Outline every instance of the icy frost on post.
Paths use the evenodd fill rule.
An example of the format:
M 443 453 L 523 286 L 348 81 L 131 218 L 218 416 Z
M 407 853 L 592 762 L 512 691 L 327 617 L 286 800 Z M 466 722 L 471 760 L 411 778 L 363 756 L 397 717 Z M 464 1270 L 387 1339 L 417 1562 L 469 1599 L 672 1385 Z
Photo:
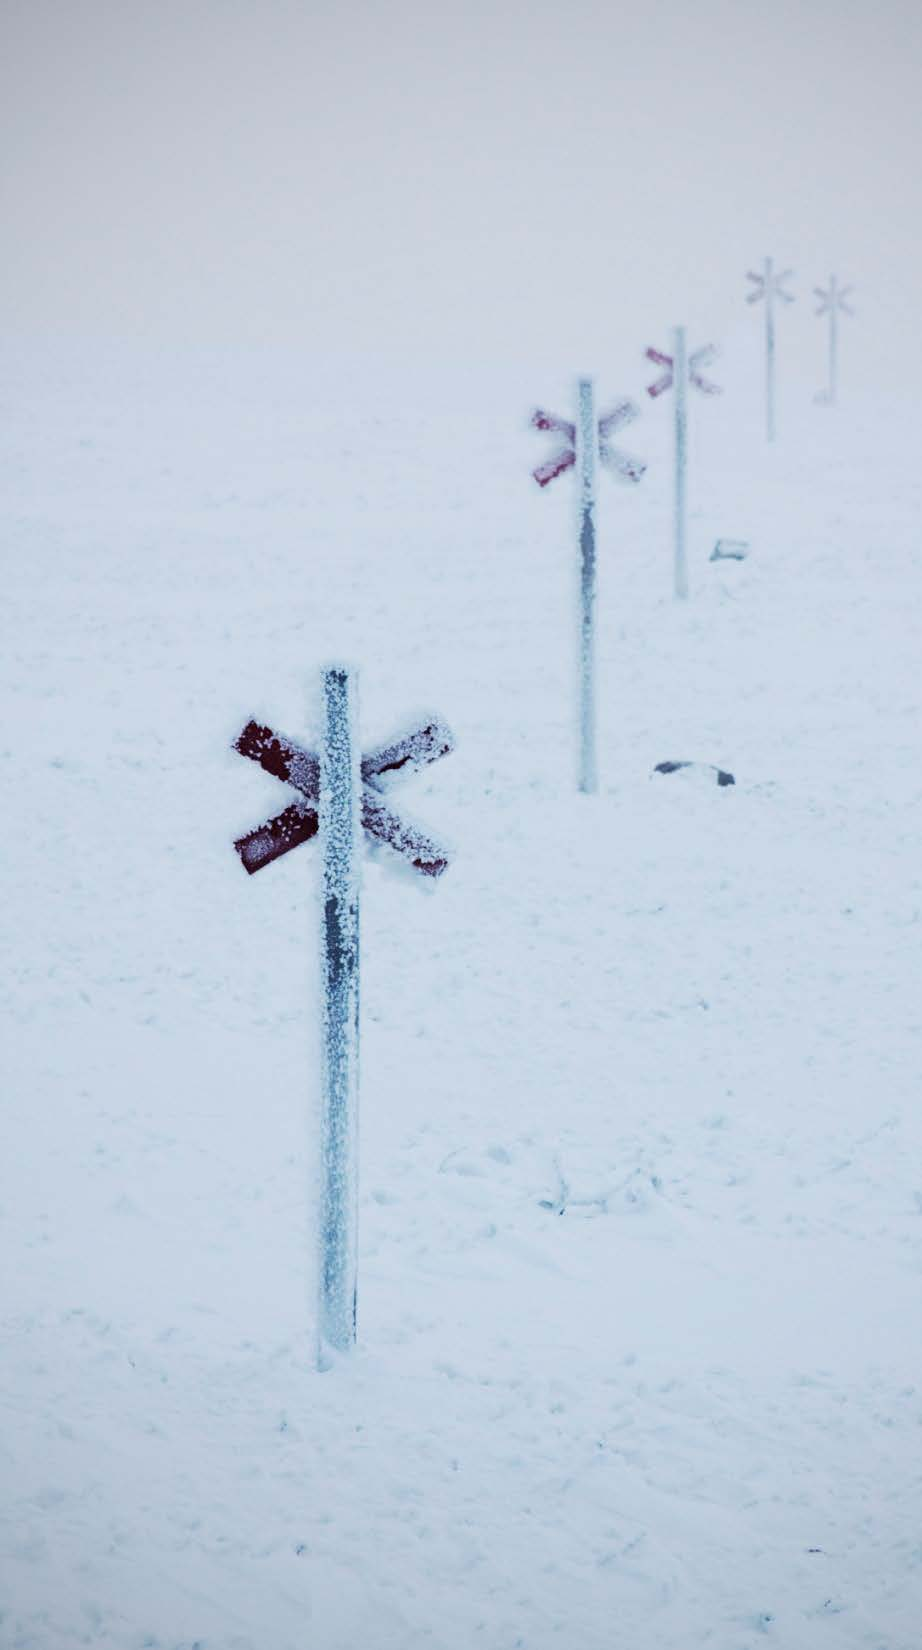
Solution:
M 645 464 L 613 448 L 608 439 L 612 432 L 637 416 L 637 407 L 626 399 L 596 421 L 592 379 L 578 380 L 578 413 L 575 425 L 541 409 L 534 411 L 531 422 L 535 429 L 563 434 L 567 444 L 533 470 L 533 476 L 541 488 L 575 465 L 578 474 L 579 616 L 578 672 L 579 686 L 579 790 L 590 795 L 597 790 L 595 683 L 596 535 L 595 509 L 597 461 L 601 461 L 621 480 L 637 483 L 645 473 Z
M 765 344 L 766 372 L 765 376 L 766 432 L 767 440 L 771 442 L 775 437 L 775 335 L 774 300 L 776 296 L 786 303 L 793 303 L 794 297 L 784 289 L 784 282 L 790 278 L 793 272 L 789 269 L 775 275 L 772 258 L 766 256 L 761 273 L 749 271 L 746 278 L 754 283 L 754 288 L 747 296 L 747 302 L 751 304 L 765 300 Z
M 354 1342 L 356 1329 L 357 1158 L 359 1078 L 359 899 L 357 845 L 359 817 L 359 768 L 356 738 L 355 678 L 348 670 L 337 668 L 323 672 L 324 732 L 320 756 L 320 838 L 323 863 L 322 982 L 322 1041 L 320 1268 L 318 1335 L 321 1363 L 327 1347 L 345 1352 Z

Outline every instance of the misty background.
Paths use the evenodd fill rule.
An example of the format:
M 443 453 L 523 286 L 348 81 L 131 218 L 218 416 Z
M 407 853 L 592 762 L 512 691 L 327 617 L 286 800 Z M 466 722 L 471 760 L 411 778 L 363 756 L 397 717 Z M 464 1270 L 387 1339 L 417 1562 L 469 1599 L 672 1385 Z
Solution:
M 2 53 L 4 255 L 0 280 L 5 333 L 322 350 L 326 356 L 522 361 L 539 353 L 569 372 L 598 369 L 601 339 L 621 368 L 678 320 L 725 340 L 731 327 L 756 337 L 743 274 L 767 253 L 795 270 L 801 300 L 833 269 L 856 287 L 855 356 L 873 376 L 902 373 L 915 341 L 922 12 L 911 0 L 680 4 L 570 3 L 331 5 L 312 0 L 75 1 L 4 0 Z M 822 340 L 809 304 L 794 319 L 820 361 Z

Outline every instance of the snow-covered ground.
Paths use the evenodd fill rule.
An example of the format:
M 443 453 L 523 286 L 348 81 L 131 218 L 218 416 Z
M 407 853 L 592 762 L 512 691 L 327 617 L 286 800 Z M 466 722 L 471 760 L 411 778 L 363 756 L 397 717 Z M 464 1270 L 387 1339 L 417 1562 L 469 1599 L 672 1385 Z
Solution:
M 757 322 L 747 314 L 715 370 L 726 396 L 691 404 L 691 602 L 670 596 L 670 407 L 650 404 L 622 442 L 650 463 L 638 490 L 600 480 L 600 796 L 575 794 L 573 478 L 540 492 L 528 474 L 549 447 L 525 422 L 535 401 L 567 413 L 573 384 L 554 367 L 344 365 L 306 352 L 155 352 L 137 345 L 19 347 L 8 355 L 3 680 L 7 860 L 5 1010 L 13 1058 L 4 1105 L 4 1469 L 0 1643 L 7 1650 L 688 1650 L 918 1650 L 922 1612 L 920 941 L 920 504 L 917 414 L 884 392 L 823 410 L 785 367 L 775 450 L 761 438 Z M 247 879 L 230 844 L 293 795 L 229 748 L 251 714 L 297 737 L 317 737 L 319 666 L 337 656 L 358 665 L 366 745 L 439 711 L 457 734 L 457 753 L 393 789 L 394 806 L 453 847 L 452 869 L 432 887 L 381 851 L 364 869 L 360 1346 L 352 1361 L 322 1376 L 313 1370 L 318 974 L 316 842 Z M 664 333 L 597 365 L 600 405 L 647 382 L 642 349 Z M 685 757 L 731 769 L 732 789 L 652 768 Z M 717 536 L 751 540 L 747 563 L 708 563 Z

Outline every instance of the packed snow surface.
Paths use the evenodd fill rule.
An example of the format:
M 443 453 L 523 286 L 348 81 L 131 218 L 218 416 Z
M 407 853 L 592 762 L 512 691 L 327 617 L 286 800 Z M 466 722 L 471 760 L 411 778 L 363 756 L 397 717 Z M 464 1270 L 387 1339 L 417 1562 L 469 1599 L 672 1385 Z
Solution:
M 649 468 L 637 489 L 598 479 L 599 796 L 576 794 L 577 553 L 573 474 L 541 491 L 529 477 L 548 443 L 527 425 L 533 404 L 573 418 L 575 382 L 558 371 L 449 363 L 374 369 L 297 354 L 26 346 L 8 356 L 3 767 L 7 850 L 5 1012 L 9 1041 L 2 1162 L 4 1294 L 2 1650 L 917 1650 L 922 1639 L 922 1129 L 918 960 L 922 921 L 919 633 L 922 605 L 918 410 L 880 389 L 822 408 L 780 359 L 777 445 L 763 442 L 758 326 L 730 336 L 717 400 L 689 395 L 690 601 L 671 597 L 671 399 L 648 403 L 630 438 Z M 320 870 L 316 840 L 247 878 L 232 843 L 298 794 L 230 748 L 249 718 L 318 748 L 321 668 L 334 658 L 357 666 L 364 751 L 440 715 L 458 740 L 450 756 L 387 784 L 388 806 L 452 853 L 437 882 L 366 842 L 363 872 L 359 1348 L 324 1374 L 315 1370 Z M 612 367 L 599 349 L 597 403 L 644 397 L 643 336 Z M 746 561 L 708 561 L 719 537 L 749 541 Z

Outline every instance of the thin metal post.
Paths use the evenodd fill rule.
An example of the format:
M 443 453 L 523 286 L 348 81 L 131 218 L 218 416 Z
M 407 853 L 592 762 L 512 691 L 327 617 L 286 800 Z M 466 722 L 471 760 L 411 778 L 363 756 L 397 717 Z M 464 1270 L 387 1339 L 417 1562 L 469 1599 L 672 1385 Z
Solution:
M 829 314 L 830 318 L 829 333 L 829 403 L 835 406 L 837 398 L 838 358 L 837 317 L 839 302 L 836 279 L 834 275 L 830 277 Z
M 673 353 L 674 403 L 675 419 L 675 487 L 674 510 L 675 544 L 674 553 L 674 591 L 677 598 L 688 599 L 688 582 L 686 540 L 687 407 L 688 376 L 685 328 L 678 327 L 674 330 Z
M 596 533 L 595 526 L 595 509 L 597 438 L 592 379 L 580 379 L 578 386 L 578 409 L 576 444 L 579 485 L 580 611 L 579 656 L 579 707 L 580 731 L 579 788 L 583 793 L 592 794 L 597 791 L 595 680 Z
M 766 429 L 767 441 L 772 442 L 775 438 L 775 332 L 773 299 L 774 291 L 773 260 L 768 256 L 764 262 L 764 283 L 766 330 Z
M 320 755 L 319 796 L 319 829 L 322 857 L 322 1073 L 318 1368 L 328 1367 L 330 1351 L 347 1352 L 355 1342 L 356 1331 L 357 1269 L 357 1192 L 359 1064 L 359 925 L 358 842 L 360 811 L 359 755 L 356 737 L 357 693 L 355 674 L 339 666 L 323 671 L 323 737 Z

